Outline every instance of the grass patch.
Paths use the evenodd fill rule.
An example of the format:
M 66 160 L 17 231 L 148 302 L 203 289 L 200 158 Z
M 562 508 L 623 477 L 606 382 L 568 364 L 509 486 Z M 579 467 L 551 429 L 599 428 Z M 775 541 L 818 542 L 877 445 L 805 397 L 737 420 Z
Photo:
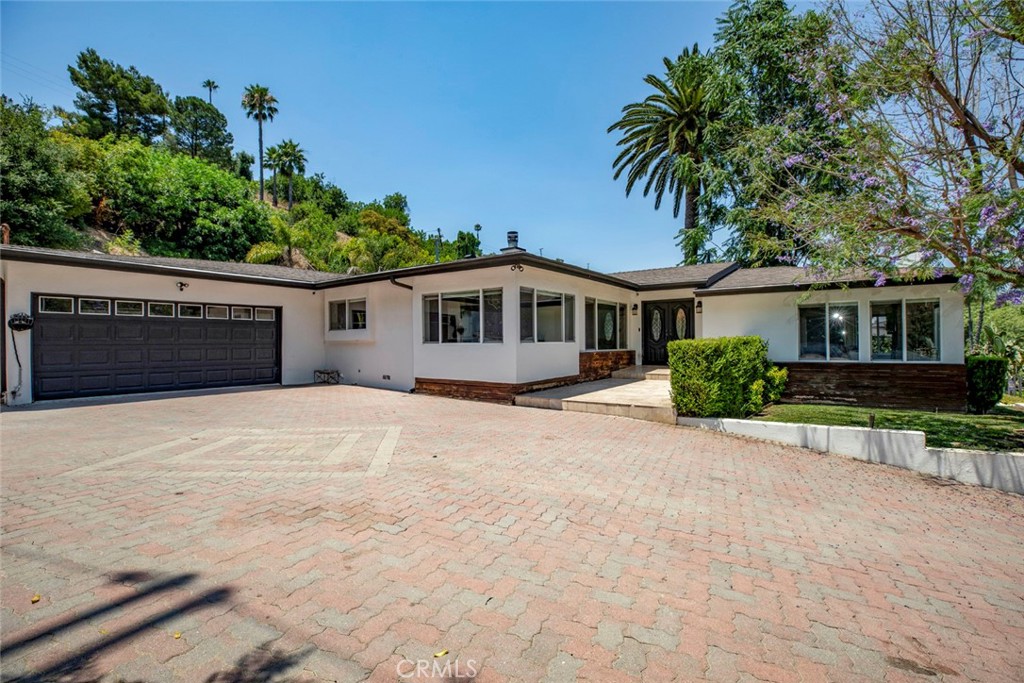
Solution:
M 998 407 L 986 415 L 981 415 L 841 406 L 801 404 L 770 405 L 765 411 L 752 419 L 776 422 L 813 424 L 833 426 L 868 426 L 869 414 L 875 414 L 875 428 L 916 430 L 925 432 L 927 445 L 933 447 L 946 447 L 1001 451 L 1024 451 L 1024 412 Z
M 1000 402 L 1007 405 L 1024 404 L 1024 397 L 1020 396 L 1016 396 L 1008 394 L 1004 394 Z

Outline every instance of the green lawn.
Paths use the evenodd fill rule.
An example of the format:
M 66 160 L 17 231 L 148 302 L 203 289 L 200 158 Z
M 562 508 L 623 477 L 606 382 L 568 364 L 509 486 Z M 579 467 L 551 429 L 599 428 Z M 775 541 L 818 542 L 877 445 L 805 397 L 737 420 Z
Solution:
M 1024 412 L 998 407 L 986 415 L 918 411 L 821 405 L 772 405 L 753 419 L 778 422 L 816 424 L 834 426 L 868 426 L 869 414 L 875 414 L 875 427 L 881 429 L 907 429 L 925 432 L 927 445 L 933 447 L 946 447 L 1006 451 L 1024 451 Z

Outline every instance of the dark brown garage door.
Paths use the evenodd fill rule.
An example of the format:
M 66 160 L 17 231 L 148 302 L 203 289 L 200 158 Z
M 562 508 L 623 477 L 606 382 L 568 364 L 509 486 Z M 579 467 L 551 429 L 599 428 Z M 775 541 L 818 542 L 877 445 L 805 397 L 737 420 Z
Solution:
M 36 321 L 32 336 L 33 399 L 37 400 L 143 392 L 280 383 L 280 309 L 271 307 L 42 294 L 32 296 Z

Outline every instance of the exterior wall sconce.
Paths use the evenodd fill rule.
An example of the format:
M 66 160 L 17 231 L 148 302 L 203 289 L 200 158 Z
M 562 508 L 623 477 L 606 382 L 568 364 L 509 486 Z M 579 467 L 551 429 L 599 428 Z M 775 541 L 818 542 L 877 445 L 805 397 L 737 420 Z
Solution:
M 179 291 L 180 292 L 182 291 L 189 286 L 189 283 L 183 281 L 179 281 L 175 283 L 175 284 Z
M 631 312 L 632 310 L 632 315 L 638 315 L 638 305 L 639 304 L 636 303 L 632 304 Z
M 695 312 L 700 315 L 703 311 L 703 302 L 701 301 L 697 301 L 695 307 Z

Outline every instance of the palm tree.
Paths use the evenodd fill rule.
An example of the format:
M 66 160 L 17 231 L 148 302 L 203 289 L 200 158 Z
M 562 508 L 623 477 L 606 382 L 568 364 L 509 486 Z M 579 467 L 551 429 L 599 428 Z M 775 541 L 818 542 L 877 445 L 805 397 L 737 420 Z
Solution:
M 284 218 L 276 213 L 272 213 L 270 219 L 272 235 L 270 240 L 254 244 L 245 257 L 245 261 L 251 263 L 275 263 L 289 267 L 305 269 L 314 268 L 305 252 L 312 242 L 312 236 L 305 228 L 304 221 L 295 222 L 291 214 Z
M 207 79 L 202 83 L 202 87 L 207 89 L 209 94 L 209 103 L 212 104 L 212 92 L 219 89 L 219 85 L 211 79 Z
M 264 201 L 264 178 L 263 121 L 271 121 L 278 112 L 276 105 L 277 101 L 267 87 L 257 84 L 252 84 L 245 89 L 242 100 L 242 105 L 246 112 L 246 116 L 256 120 L 258 124 L 259 138 L 259 196 L 260 201 Z
M 279 146 L 269 146 L 265 152 L 264 166 L 273 171 L 272 180 L 272 203 L 274 207 L 278 207 L 278 197 L 276 177 L 278 170 L 282 168 L 281 159 L 281 150 Z
M 651 74 L 643 80 L 657 91 L 640 102 L 626 105 L 621 119 L 608 128 L 608 133 L 621 129 L 622 137 L 616 145 L 623 148 L 613 163 L 615 180 L 627 172 L 626 193 L 627 197 L 637 182 L 646 177 L 643 193 L 646 197 L 653 189 L 655 196 L 655 210 L 659 208 L 666 191 L 673 197 L 673 216 L 678 217 L 681 203 L 685 196 L 683 238 L 685 263 L 697 263 L 699 241 L 685 238 L 698 227 L 698 203 L 702 190 L 701 172 L 704 161 L 704 135 L 708 124 L 719 115 L 710 105 L 704 85 L 711 73 L 710 56 L 701 53 L 696 43 L 691 51 L 685 48 L 675 63 L 664 57 L 667 81 Z
M 292 181 L 295 173 L 304 174 L 307 160 L 303 151 L 293 140 L 289 139 L 282 142 L 279 147 L 279 157 L 280 169 L 288 178 L 288 210 L 291 211 L 293 204 L 293 185 Z

